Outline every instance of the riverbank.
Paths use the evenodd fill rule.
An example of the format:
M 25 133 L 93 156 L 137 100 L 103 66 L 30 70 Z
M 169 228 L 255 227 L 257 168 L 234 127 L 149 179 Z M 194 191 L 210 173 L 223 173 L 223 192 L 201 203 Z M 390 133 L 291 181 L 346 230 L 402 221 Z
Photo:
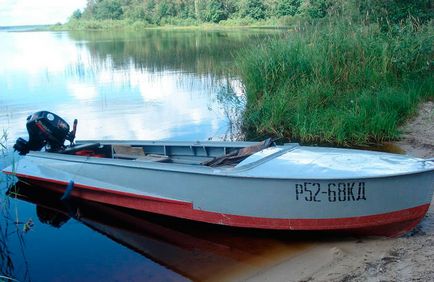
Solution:
M 243 19 L 230 19 L 219 22 L 220 23 L 203 22 L 191 20 L 187 20 L 173 19 L 161 24 L 153 24 L 142 21 L 122 20 L 73 20 L 63 24 L 58 24 L 43 28 L 43 30 L 62 31 L 82 31 L 105 30 L 113 30 L 136 31 L 149 29 L 174 30 L 190 29 L 208 30 L 250 28 L 284 29 L 290 29 L 300 24 L 301 19 L 296 17 L 292 18 L 274 18 L 261 20 Z
M 327 237 L 314 242 L 310 250 L 266 269 L 261 269 L 256 273 L 242 280 L 251 281 L 307 281 L 311 282 L 322 281 L 428 281 L 434 280 L 434 269 L 431 264 L 434 257 L 434 200 L 427 214 L 414 230 L 399 238 L 367 238 L 345 237 L 341 238 Z M 434 138 L 434 104 L 431 100 L 420 105 L 418 115 L 406 123 L 401 129 L 404 133 L 402 139 L 394 143 L 404 149 L 406 154 L 422 157 L 434 157 L 434 147 L 431 142 Z

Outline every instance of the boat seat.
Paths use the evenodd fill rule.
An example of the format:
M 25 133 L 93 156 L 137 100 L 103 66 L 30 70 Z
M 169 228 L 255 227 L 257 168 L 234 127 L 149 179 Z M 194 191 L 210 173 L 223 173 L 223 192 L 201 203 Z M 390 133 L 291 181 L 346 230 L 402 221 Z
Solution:
M 140 155 L 122 154 L 113 154 L 114 158 L 121 159 L 132 160 L 136 161 L 149 162 L 170 162 L 170 158 L 167 156 L 150 154 L 146 155 Z
M 112 146 L 114 155 L 127 155 L 132 156 L 129 158 L 133 158 L 133 156 L 137 157 L 138 156 L 143 156 L 145 155 L 144 151 L 142 147 L 133 147 L 129 145 L 114 145 Z
M 143 148 L 141 147 L 134 147 L 127 145 L 113 145 L 113 157 L 115 158 L 131 160 L 146 162 L 170 162 L 170 158 L 168 156 L 155 154 L 145 154 Z
M 135 161 L 150 162 L 148 161 L 155 162 L 161 162 L 165 163 L 170 162 L 170 158 L 168 156 L 152 154 L 147 154 L 149 155 L 142 156 L 135 159 Z

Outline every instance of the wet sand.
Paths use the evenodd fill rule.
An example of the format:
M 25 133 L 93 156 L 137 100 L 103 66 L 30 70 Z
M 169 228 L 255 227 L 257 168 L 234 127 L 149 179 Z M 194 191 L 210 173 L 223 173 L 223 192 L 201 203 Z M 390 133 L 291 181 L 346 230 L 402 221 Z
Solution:
M 434 281 L 434 211 L 433 202 L 426 216 L 418 226 L 411 232 L 399 238 L 392 239 L 388 238 L 345 237 L 337 238 L 330 237 L 322 238 L 318 237 L 318 241 L 313 243 L 311 248 L 299 255 L 277 263 L 265 269 L 261 269 L 239 280 L 256 281 L 369 281 Z M 434 102 L 428 102 L 421 105 L 418 112 L 418 116 L 408 122 L 402 129 L 403 135 L 402 139 L 394 144 L 405 150 L 406 154 L 423 158 L 434 157 Z

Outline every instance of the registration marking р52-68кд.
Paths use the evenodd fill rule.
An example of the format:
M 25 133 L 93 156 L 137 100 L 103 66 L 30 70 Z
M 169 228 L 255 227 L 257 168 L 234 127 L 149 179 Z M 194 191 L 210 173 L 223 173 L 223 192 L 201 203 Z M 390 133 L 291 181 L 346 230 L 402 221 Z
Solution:
M 301 183 L 295 183 L 295 196 L 296 200 L 311 202 L 320 202 L 324 201 L 329 202 L 349 202 L 366 201 L 366 195 L 365 182 L 331 182 L 327 183 L 311 182 L 303 182 Z

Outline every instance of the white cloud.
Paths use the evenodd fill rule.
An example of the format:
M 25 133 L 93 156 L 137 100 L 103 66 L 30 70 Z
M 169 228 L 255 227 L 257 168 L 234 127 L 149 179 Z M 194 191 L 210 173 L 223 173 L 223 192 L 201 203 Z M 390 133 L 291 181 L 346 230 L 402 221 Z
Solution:
M 69 0 L 65 1 L 53 0 L 40 0 L 36 1 L 32 0 L 0 0 L 0 26 L 30 25 L 45 24 L 54 24 L 58 22 L 64 23 L 70 17 L 74 10 L 84 8 L 86 4 L 86 0 Z

